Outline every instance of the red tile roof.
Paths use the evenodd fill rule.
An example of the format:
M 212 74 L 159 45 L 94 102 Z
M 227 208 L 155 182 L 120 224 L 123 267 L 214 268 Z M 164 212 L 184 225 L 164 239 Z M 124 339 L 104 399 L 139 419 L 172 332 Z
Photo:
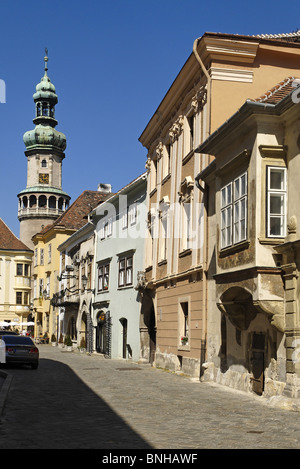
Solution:
M 276 85 L 271 89 L 267 91 L 261 96 L 255 99 L 249 99 L 249 101 L 255 102 L 259 102 L 271 104 L 275 104 L 279 102 L 291 92 L 296 87 L 293 87 L 293 82 L 295 79 L 295 77 L 288 77 Z
M 64 213 L 52 224 L 45 227 L 39 234 L 43 234 L 50 230 L 53 227 L 61 227 L 73 230 L 77 230 L 84 226 L 87 222 L 87 217 L 90 212 L 98 205 L 106 199 L 107 197 L 112 195 L 112 193 L 106 193 L 99 191 L 91 191 L 87 190 L 82 193 Z
M 3 250 L 29 251 L 31 251 L 31 249 L 24 244 L 19 238 L 18 239 L 0 217 L 0 249 Z

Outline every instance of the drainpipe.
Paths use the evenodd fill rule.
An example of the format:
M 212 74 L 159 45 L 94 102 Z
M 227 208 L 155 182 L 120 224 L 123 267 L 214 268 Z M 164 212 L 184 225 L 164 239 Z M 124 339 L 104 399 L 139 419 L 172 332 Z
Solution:
M 199 64 L 203 72 L 207 79 L 207 110 L 208 108 L 207 114 L 206 137 L 205 139 L 210 135 L 211 131 L 211 77 L 208 72 L 203 63 L 197 51 L 197 49 L 198 43 L 201 38 L 201 36 L 194 41 L 193 48 L 193 52 L 197 61 Z
M 200 379 L 204 371 L 203 368 L 203 364 L 207 358 L 207 326 L 208 320 L 207 316 L 208 302 L 208 287 L 207 276 L 208 248 L 207 244 L 208 228 L 208 222 L 207 218 L 208 214 L 206 212 L 206 216 L 204 221 L 205 225 L 204 230 L 203 255 L 203 280 L 204 284 L 203 286 L 203 290 L 205 297 L 203 300 L 204 311 L 203 324 L 204 322 L 203 334 L 201 342 L 200 367 Z M 210 136 L 211 132 L 211 77 L 208 72 L 203 63 L 197 51 L 197 47 L 200 39 L 200 37 L 194 41 L 193 48 L 193 52 L 197 61 L 200 66 L 202 71 L 206 77 L 207 81 L 207 104 L 206 127 L 206 132 L 204 140 L 205 140 Z M 198 180 L 196 178 L 196 186 L 203 192 L 203 202 L 205 206 L 208 201 L 208 197 L 207 190 L 203 189 L 200 185 Z

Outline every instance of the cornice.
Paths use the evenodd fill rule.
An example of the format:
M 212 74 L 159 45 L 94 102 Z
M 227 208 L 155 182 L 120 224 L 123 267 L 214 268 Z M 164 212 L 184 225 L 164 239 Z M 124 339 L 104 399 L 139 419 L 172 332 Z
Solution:
M 200 53 L 204 61 L 209 59 L 212 60 L 216 60 L 240 62 L 253 63 L 255 59 L 259 45 L 259 41 L 252 41 L 233 39 L 229 39 L 217 37 L 206 37 L 208 36 L 202 38 L 200 45 Z

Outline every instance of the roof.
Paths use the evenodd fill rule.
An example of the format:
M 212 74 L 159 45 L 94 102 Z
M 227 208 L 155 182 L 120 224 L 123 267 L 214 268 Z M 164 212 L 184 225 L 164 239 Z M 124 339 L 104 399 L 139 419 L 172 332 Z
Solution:
M 290 33 L 268 34 L 263 34 L 257 35 L 254 37 L 265 39 L 276 39 L 285 40 L 289 41 L 296 42 L 300 41 L 300 30 L 295 31 Z
M 295 79 L 295 77 L 288 77 L 279 83 L 274 86 L 274 87 L 267 91 L 261 96 L 257 98 L 253 99 L 249 99 L 249 101 L 254 102 L 258 102 L 271 104 L 275 104 L 279 102 L 288 95 L 291 91 L 295 89 L 295 84 L 293 87 L 293 83 Z
M 0 217 L 0 249 L 3 250 L 25 251 L 31 251 L 31 249 L 23 243 L 20 239 L 16 237 L 10 229 L 4 222 Z
M 86 224 L 87 220 L 87 215 L 98 205 L 102 202 L 105 201 L 108 196 L 111 196 L 111 193 L 106 193 L 98 191 L 91 191 L 87 190 L 82 193 L 58 219 L 56 219 L 54 223 L 45 227 L 39 234 L 44 234 L 49 231 L 53 228 L 58 227 L 74 230 L 78 230 Z

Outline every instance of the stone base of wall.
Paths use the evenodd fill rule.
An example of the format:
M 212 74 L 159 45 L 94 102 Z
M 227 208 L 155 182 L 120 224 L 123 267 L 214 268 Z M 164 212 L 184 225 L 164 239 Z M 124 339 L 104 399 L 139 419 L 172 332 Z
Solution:
M 200 380 L 206 382 L 212 381 L 225 386 L 238 390 L 246 392 L 252 392 L 252 386 L 251 375 L 248 371 L 243 372 L 239 372 L 229 369 L 223 374 L 220 369 L 216 367 L 213 362 L 209 362 L 204 364 L 203 365 L 204 372 Z M 275 396 L 281 396 L 284 392 L 286 385 L 286 383 L 269 378 L 265 378 L 263 397 L 269 398 Z
M 200 378 L 200 360 L 196 359 L 173 354 L 169 354 L 158 352 L 156 352 L 155 357 L 155 361 L 153 365 L 158 368 L 161 368 L 169 370 L 173 372 L 180 372 L 184 374 L 188 375 L 194 378 Z

